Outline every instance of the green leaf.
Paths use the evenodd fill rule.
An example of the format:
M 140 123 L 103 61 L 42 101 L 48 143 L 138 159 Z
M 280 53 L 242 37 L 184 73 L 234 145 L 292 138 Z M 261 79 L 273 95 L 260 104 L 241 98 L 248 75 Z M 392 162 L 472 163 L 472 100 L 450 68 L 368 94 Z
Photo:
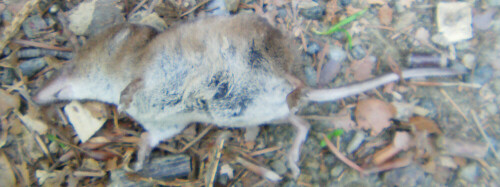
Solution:
M 335 129 L 334 131 L 329 133 L 327 136 L 328 139 L 331 139 L 333 137 L 340 137 L 344 133 L 343 129 Z M 323 139 L 320 143 L 320 147 L 322 148 L 326 146 L 326 143 Z
M 366 8 L 362 10 L 340 21 L 335 25 L 326 31 L 322 32 L 318 31 L 317 30 L 313 28 L 313 32 L 316 34 L 323 35 L 333 34 L 332 33 L 340 31 L 341 27 L 355 20 L 360 16 L 364 14 L 368 9 L 369 8 Z

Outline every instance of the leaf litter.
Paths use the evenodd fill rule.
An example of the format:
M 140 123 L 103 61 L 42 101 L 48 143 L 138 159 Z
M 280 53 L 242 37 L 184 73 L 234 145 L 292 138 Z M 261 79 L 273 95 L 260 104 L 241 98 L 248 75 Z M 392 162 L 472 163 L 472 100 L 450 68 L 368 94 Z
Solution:
M 494 81 L 483 83 L 481 93 L 488 89 L 494 93 L 487 95 L 477 94 L 477 90 L 468 87 L 450 86 L 446 89 L 447 99 L 439 92 L 405 83 L 381 94 L 377 90 L 328 105 L 314 104 L 308 109 L 315 117 L 308 118 L 314 125 L 303 150 L 302 174 L 297 181 L 281 181 L 304 185 L 349 185 L 353 178 L 360 181 L 367 181 L 360 176 L 382 173 L 375 178 L 387 185 L 402 181 L 404 175 L 394 181 L 389 179 L 390 174 L 406 167 L 423 174 L 427 185 L 444 184 L 451 185 L 464 183 L 462 178 L 451 179 L 462 168 L 471 163 L 479 163 L 481 171 L 478 179 L 466 183 L 489 185 L 499 183 L 497 168 L 498 159 L 493 156 L 500 134 L 498 112 L 498 83 Z M 3 15 L 1 31 L 8 34 L 2 37 L 0 67 L 1 82 L 0 113 L 2 117 L 0 140 L 2 171 L 2 180 L 22 186 L 33 185 L 59 186 L 60 184 L 89 185 L 107 184 L 110 179 L 106 172 L 128 167 L 142 131 L 134 122 L 122 115 L 114 114 L 108 106 L 87 102 L 82 105 L 86 116 L 81 118 L 79 128 L 88 131 L 87 122 L 95 123 L 94 129 L 83 135 L 81 131 L 68 127 L 61 109 L 68 107 L 67 103 L 49 107 L 39 108 L 30 102 L 29 91 L 33 91 L 63 63 L 56 59 L 31 78 L 18 76 L 18 65 L 22 60 L 13 58 L 15 51 L 25 46 L 38 47 L 33 43 L 6 42 L 13 38 L 36 42 L 56 50 L 64 50 L 75 47 L 76 41 L 85 37 L 67 34 L 67 25 L 48 24 L 51 28 L 37 38 L 27 40 L 22 32 L 17 32 L 25 15 L 40 16 L 49 22 L 69 16 L 59 15 L 79 6 L 84 1 L 65 2 L 56 7 L 52 1 L 26 1 L 0 3 L 0 12 L 10 11 L 19 22 L 13 22 Z M 493 35 L 487 33 L 499 33 L 497 18 L 498 8 L 483 9 L 488 3 L 450 5 L 474 10 L 474 20 L 467 11 L 463 18 L 445 21 L 440 11 L 435 15 L 428 7 L 443 6 L 411 0 L 402 0 L 392 3 L 382 0 L 369 0 L 370 8 L 361 6 L 363 1 L 344 2 L 319 0 L 315 5 L 301 8 L 305 9 L 325 6 L 325 13 L 322 20 L 307 19 L 298 14 L 293 1 L 275 1 L 239 2 L 238 11 L 253 11 L 264 16 L 279 28 L 293 30 L 305 47 L 311 40 L 328 45 L 349 46 L 347 39 L 335 36 L 316 36 L 310 28 L 329 28 L 339 23 L 349 32 L 353 39 L 360 41 L 364 49 L 371 49 L 362 60 L 355 60 L 349 55 L 348 66 L 342 66 L 339 75 L 326 86 L 339 86 L 351 82 L 369 79 L 389 69 L 386 57 L 391 57 L 395 63 L 403 69 L 407 66 L 405 56 L 388 50 L 392 48 L 406 54 L 413 52 L 436 52 L 446 57 L 448 65 L 458 65 L 464 53 L 475 56 L 476 66 L 468 64 L 469 68 L 474 69 L 485 64 L 491 64 L 495 67 L 497 46 L 482 38 Z M 274 173 L 257 175 L 247 170 L 267 171 L 270 162 L 283 160 L 286 144 L 282 137 L 291 135 L 284 126 L 263 127 L 246 131 L 234 129 L 208 129 L 203 125 L 192 125 L 185 133 L 160 146 L 161 150 L 182 151 L 202 164 L 193 166 L 192 175 L 169 183 L 160 181 L 152 182 L 158 184 L 200 184 L 204 177 L 195 173 L 204 173 L 209 169 L 232 176 L 227 180 L 217 177 L 210 180 L 222 185 L 241 184 L 279 185 L 261 179 L 265 176 L 277 179 Z M 132 15 L 131 9 L 152 11 L 156 15 L 144 14 L 139 20 L 153 19 L 147 23 L 162 28 L 181 20 L 187 20 L 207 13 L 204 1 L 179 1 L 160 2 L 156 6 L 149 1 L 131 1 L 124 4 L 118 3 L 124 15 Z M 341 178 L 330 176 L 328 171 L 322 173 L 316 165 L 323 165 L 331 154 L 318 148 L 325 123 L 346 131 L 336 138 L 336 155 L 353 168 L 345 168 Z M 231 137 L 219 160 L 221 169 L 207 167 L 217 159 L 203 159 L 208 150 L 216 150 L 214 143 L 219 131 L 231 131 Z M 345 154 L 344 150 L 353 135 L 353 127 L 372 136 L 365 137 L 358 149 Z M 480 115 L 476 116 L 483 123 L 474 128 L 472 120 L 466 121 L 470 108 L 476 108 Z M 442 25 L 457 28 L 476 29 L 473 34 L 456 33 L 457 29 L 443 30 Z M 325 56 L 314 54 L 312 58 L 314 67 L 318 66 Z M 361 16 L 346 23 L 340 22 L 361 11 L 367 11 Z M 323 167 L 328 169 L 344 165 L 340 161 Z M 75 125 L 75 117 L 68 117 L 71 124 Z M 458 9 L 450 10 L 446 14 L 456 14 Z M 159 155 L 166 155 L 165 151 L 154 151 Z M 425 16 L 436 16 L 439 22 Z M 352 169 L 361 173 L 345 172 Z M 355 107 L 354 115 L 348 112 Z M 12 51 L 4 50 L 4 44 Z M 61 12 L 50 12 L 58 8 Z

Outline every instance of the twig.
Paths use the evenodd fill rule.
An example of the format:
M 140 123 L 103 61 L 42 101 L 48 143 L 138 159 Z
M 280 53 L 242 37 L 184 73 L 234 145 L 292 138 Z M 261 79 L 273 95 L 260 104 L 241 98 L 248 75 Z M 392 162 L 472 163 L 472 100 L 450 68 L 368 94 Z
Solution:
M 72 48 L 64 47 L 59 47 L 50 45 L 43 43 L 26 40 L 19 39 L 15 39 L 11 42 L 18 44 L 27 46 L 31 46 L 41 48 L 54 50 L 63 51 L 73 51 L 73 49 Z
M 485 139 L 487 143 L 497 160 L 499 160 L 499 156 L 496 151 L 490 139 L 487 135 L 482 127 L 483 126 L 480 122 L 475 111 L 473 110 L 471 110 L 471 112 L 473 119 L 475 125 L 476 125 L 484 139 Z
M 326 141 L 327 146 L 335 155 L 336 156 L 347 165 L 363 174 L 365 173 L 364 169 L 357 165 L 357 164 L 350 160 L 339 151 L 327 137 L 326 135 L 322 134 L 321 135 L 323 136 L 325 143 Z
M 0 41 L 0 55 L 4 54 L 3 53 L 3 50 L 7 45 L 9 42 L 16 34 L 18 32 L 21 25 L 24 21 L 38 4 L 39 4 L 41 0 L 32 0 L 26 3 L 25 3 L 23 7 L 20 11 L 14 18 L 11 24 L 7 27 L 5 29 L 3 33 L 3 37 Z
M 202 131 L 194 140 L 190 142 L 182 148 L 179 152 L 183 152 L 193 145 L 193 144 L 197 142 L 209 132 L 209 130 L 213 128 L 213 125 L 211 125 L 209 126 Z
M 269 148 L 268 148 L 261 150 L 250 153 L 249 156 L 253 156 L 251 157 L 258 155 L 264 154 L 270 152 L 276 151 L 282 148 L 283 147 L 277 146 Z
M 440 91 L 453 106 L 462 116 L 466 121 L 469 121 L 465 114 L 459 107 L 446 92 L 442 89 L 440 89 Z
M 226 140 L 229 139 L 230 133 L 226 132 L 223 132 L 223 133 L 219 135 L 216 141 L 216 146 L 214 149 L 213 159 L 208 159 L 213 161 L 209 164 L 207 171 L 207 173 L 205 176 L 205 186 L 212 187 L 214 186 L 215 177 L 216 175 L 221 156 L 225 143 Z
M 236 159 L 236 163 L 237 162 L 253 172 L 269 180 L 269 181 L 276 182 L 281 180 L 282 179 L 279 175 L 272 171 L 266 168 L 259 166 L 248 161 L 238 156 Z
M 181 14 L 180 17 L 183 17 L 189 14 L 205 4 L 211 1 L 212 0 L 206 0 L 202 2 L 195 6 L 189 10 Z

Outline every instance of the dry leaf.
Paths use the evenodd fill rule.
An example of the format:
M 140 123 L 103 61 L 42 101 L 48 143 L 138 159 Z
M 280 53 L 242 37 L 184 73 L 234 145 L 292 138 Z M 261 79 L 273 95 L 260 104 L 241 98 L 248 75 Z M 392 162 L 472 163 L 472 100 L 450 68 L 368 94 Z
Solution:
M 406 132 L 396 132 L 392 144 L 376 152 L 373 157 L 373 162 L 375 165 L 379 165 L 394 157 L 396 155 L 401 151 L 406 150 L 410 147 L 411 142 L 411 136 Z
M 483 159 L 486 155 L 489 149 L 488 145 L 484 143 L 478 142 L 467 141 L 462 139 L 453 139 L 442 136 L 436 140 L 436 144 L 441 150 L 444 154 L 448 155 L 457 156 L 475 159 Z
M 353 72 L 354 78 L 356 81 L 363 81 L 374 77 L 372 73 L 373 68 L 374 68 L 376 63 L 374 58 L 364 58 L 364 59 L 356 61 L 352 61 L 354 62 L 351 64 L 350 68 Z
M 9 161 L 4 152 L 0 152 L 0 181 L 2 186 L 15 186 L 16 182 L 16 178 L 13 171 Z
M 10 94 L 6 91 L 2 89 L 0 89 L 0 116 L 4 116 L 9 110 L 13 109 L 17 109 L 20 105 L 20 97 L 17 95 L 12 95 Z
M 336 114 L 335 115 L 331 121 L 331 122 L 334 126 L 334 128 L 339 128 L 344 130 L 347 132 L 352 130 L 355 125 L 355 122 L 352 120 L 350 110 L 346 108 L 345 108 L 341 110 Z
M 380 8 L 378 13 L 378 17 L 381 24 L 386 25 L 390 25 L 392 21 L 393 17 L 393 9 L 388 6 L 386 3 L 385 5 Z
M 422 131 L 425 130 L 429 133 L 433 133 L 442 134 L 442 133 L 437 124 L 432 120 L 425 117 L 417 116 L 416 117 L 412 117 L 409 119 L 409 123 L 404 123 L 402 124 L 409 125 L 414 125 L 418 131 Z
M 390 119 L 394 117 L 396 113 L 395 108 L 390 104 L 380 100 L 376 99 L 367 99 L 358 102 L 355 112 L 355 116 L 358 126 L 358 128 L 366 130 L 371 130 L 370 136 L 375 136 L 383 130 L 391 125 Z
M 391 103 L 395 108 L 396 110 L 396 114 L 395 119 L 401 120 L 404 121 L 408 121 L 408 119 L 412 116 L 413 116 L 415 105 L 419 102 L 417 101 L 412 101 L 411 103 L 403 101 L 401 102 L 395 101 Z
M 23 124 L 29 129 L 38 133 L 39 134 L 44 134 L 47 132 L 48 126 L 44 122 L 33 117 L 29 115 L 30 113 L 23 115 L 16 111 L 16 113 Z
M 94 135 L 96 131 L 100 129 L 106 120 L 107 119 L 99 119 L 93 116 L 89 110 L 85 108 L 77 101 L 73 101 L 64 107 L 64 111 L 67 116 L 69 121 L 73 126 L 76 132 L 82 143 L 87 141 L 90 137 Z
M 65 179 L 68 174 L 70 174 L 68 169 L 66 168 L 62 169 L 64 170 L 54 170 L 50 171 L 44 170 L 36 170 L 35 175 L 38 180 L 38 184 L 40 185 L 47 186 L 61 186 Z

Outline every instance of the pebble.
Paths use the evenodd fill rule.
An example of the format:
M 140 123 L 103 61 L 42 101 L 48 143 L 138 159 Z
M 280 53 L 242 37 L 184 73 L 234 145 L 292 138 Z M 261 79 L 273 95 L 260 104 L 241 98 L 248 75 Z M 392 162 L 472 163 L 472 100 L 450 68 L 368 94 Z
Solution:
M 473 163 L 472 163 L 460 168 L 458 172 L 458 176 L 463 179 L 471 183 L 475 183 L 478 177 L 478 168 L 477 164 Z
M 282 175 L 286 174 L 287 170 L 287 168 L 284 161 L 282 160 L 277 160 L 273 161 L 270 165 L 273 171 L 275 171 L 277 174 Z
M 306 81 L 309 86 L 316 86 L 317 82 L 317 73 L 315 69 L 311 66 L 307 66 L 304 68 L 304 72 L 306 77 Z
M 284 186 L 282 187 L 297 187 L 300 185 L 296 185 L 298 184 L 294 181 L 288 181 L 282 185 Z
M 54 14 L 56 14 L 60 9 L 58 5 L 56 4 L 52 5 L 49 9 L 49 13 Z
M 324 15 L 325 11 L 325 7 L 318 5 L 319 6 L 314 6 L 307 8 L 300 9 L 300 13 L 304 18 L 308 19 L 317 20 L 321 19 Z
M 357 150 L 364 140 L 366 136 L 364 132 L 360 131 L 357 131 L 356 133 L 347 146 L 347 153 L 350 154 Z
M 44 68 L 47 64 L 46 60 L 43 58 L 37 58 L 33 59 L 27 60 L 19 64 L 19 68 L 23 74 L 24 76 L 31 77 L 33 76 Z
M 351 2 L 351 0 L 340 0 L 340 4 L 345 7 L 349 5 Z
M 26 19 L 22 24 L 22 28 L 24 32 L 28 38 L 35 38 L 39 36 L 44 29 L 45 31 L 48 27 L 48 26 L 44 19 L 39 15 L 34 15 Z
M 12 85 L 15 78 L 15 73 L 13 69 L 11 68 L 3 68 L 3 73 L 0 79 L 1 79 L 2 86 L 3 85 Z
M 494 69 L 487 65 L 484 66 L 482 66 L 476 69 L 474 72 L 473 79 L 471 76 L 467 76 L 468 81 L 470 82 L 471 80 L 474 84 L 475 83 L 482 85 L 489 82 L 493 76 L 494 74 Z
M 341 175 L 344 170 L 344 166 L 341 164 L 337 164 L 330 172 L 331 177 L 336 178 L 337 178 Z
M 489 102 L 489 104 L 488 102 L 485 106 L 486 111 L 490 114 L 493 115 L 497 114 L 498 110 L 498 108 L 497 104 Z
M 13 16 L 12 12 L 11 12 L 7 9 L 3 11 L 1 15 L 3 21 L 10 22 L 12 22 Z
M 307 54 L 312 56 L 313 55 L 318 53 L 321 49 L 321 47 L 315 42 L 310 42 L 307 46 L 307 50 L 306 52 Z
M 326 155 L 324 157 L 324 162 L 327 167 L 329 167 L 333 166 L 336 160 L 335 156 L 330 154 Z
M 351 51 L 350 52 L 353 58 L 357 60 L 361 60 L 362 59 L 366 56 L 366 52 L 362 46 L 360 45 L 354 45 Z
M 469 53 L 465 54 L 462 58 L 462 64 L 469 69 L 473 69 L 475 66 L 476 62 L 476 58 L 473 54 Z

